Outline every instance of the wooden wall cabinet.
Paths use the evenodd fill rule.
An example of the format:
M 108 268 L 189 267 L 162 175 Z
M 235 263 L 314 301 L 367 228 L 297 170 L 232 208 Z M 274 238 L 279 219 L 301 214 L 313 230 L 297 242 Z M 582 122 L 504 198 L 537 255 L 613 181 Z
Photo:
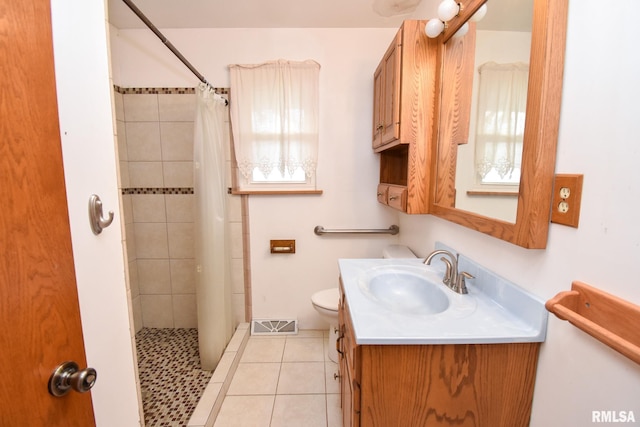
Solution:
M 354 337 L 349 307 L 341 286 L 339 317 L 340 336 L 338 340 L 340 364 L 341 398 L 344 427 L 393 426 L 469 426 L 516 427 L 529 425 L 537 362 L 540 343 L 425 345 L 357 345 Z
M 436 138 L 435 131 L 437 109 L 438 61 L 441 43 L 427 37 L 424 32 L 426 21 L 416 20 L 406 20 L 402 25 L 374 73 L 373 150 L 380 154 L 380 184 L 405 187 L 404 202 L 400 203 L 377 197 L 380 202 L 408 213 L 428 213 L 431 178 L 432 152 Z

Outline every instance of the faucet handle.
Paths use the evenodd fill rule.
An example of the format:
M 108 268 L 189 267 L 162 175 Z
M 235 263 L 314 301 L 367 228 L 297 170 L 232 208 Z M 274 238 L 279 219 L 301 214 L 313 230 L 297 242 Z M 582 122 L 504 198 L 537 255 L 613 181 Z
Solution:
M 461 294 L 467 294 L 468 292 L 466 286 L 465 278 L 466 279 L 472 279 L 476 277 L 467 272 L 461 272 L 458 274 L 457 281 L 455 291 Z
M 446 269 L 445 273 L 443 277 L 443 283 L 448 286 L 452 285 L 452 265 L 450 261 L 444 257 L 441 257 L 440 260 L 445 263 L 446 267 Z

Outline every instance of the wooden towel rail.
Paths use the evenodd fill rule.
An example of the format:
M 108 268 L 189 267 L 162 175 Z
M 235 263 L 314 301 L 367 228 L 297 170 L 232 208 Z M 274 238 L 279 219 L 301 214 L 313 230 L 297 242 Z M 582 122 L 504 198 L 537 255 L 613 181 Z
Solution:
M 640 365 L 640 306 L 634 304 L 579 281 L 573 281 L 571 290 L 558 293 L 555 297 L 546 302 L 545 307 L 559 318 L 567 321 Z

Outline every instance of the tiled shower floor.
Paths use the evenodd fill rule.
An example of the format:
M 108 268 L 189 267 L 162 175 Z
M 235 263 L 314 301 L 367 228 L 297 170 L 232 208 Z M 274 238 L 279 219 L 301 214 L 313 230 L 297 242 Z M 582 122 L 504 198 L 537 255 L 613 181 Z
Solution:
M 165 426 L 169 427 L 186 426 L 213 372 L 200 370 L 197 335 L 197 329 L 158 329 L 144 328 L 136 334 L 136 342 L 138 357 L 138 364 L 142 395 L 145 423 L 145 427 L 158 427 Z

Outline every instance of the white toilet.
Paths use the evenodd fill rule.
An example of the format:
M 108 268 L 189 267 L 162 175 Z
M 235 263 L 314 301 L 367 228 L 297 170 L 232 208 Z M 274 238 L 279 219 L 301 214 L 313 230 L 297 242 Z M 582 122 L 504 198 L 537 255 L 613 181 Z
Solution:
M 314 293 L 311 297 L 311 301 L 314 308 L 323 318 L 329 322 L 328 356 L 330 360 L 338 363 L 338 356 L 336 344 L 339 335 L 338 326 L 338 308 L 340 296 L 338 288 L 330 288 Z M 416 258 L 415 254 L 407 247 L 402 245 L 391 245 L 383 249 L 383 258 L 393 259 Z

